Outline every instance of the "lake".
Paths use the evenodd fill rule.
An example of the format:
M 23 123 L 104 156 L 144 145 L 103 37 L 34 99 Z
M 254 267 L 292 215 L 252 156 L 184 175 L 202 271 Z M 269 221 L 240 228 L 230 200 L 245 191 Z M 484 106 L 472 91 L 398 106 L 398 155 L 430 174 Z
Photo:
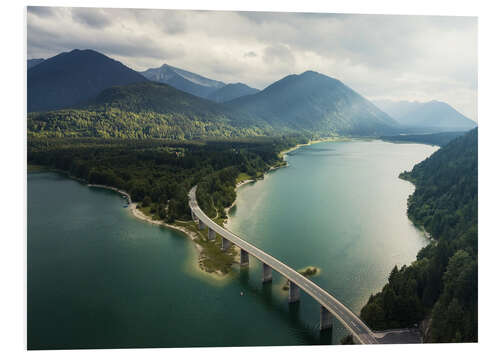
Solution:
M 228 278 L 217 279 L 197 269 L 195 245 L 180 233 L 139 221 L 124 207 L 124 200 L 114 192 L 87 186 L 57 173 L 28 173 L 28 349 L 147 347 L 304 345 L 337 343 L 347 333 L 337 321 L 331 331 L 319 334 L 319 307 L 315 301 L 303 293 L 299 304 L 288 306 L 282 280 L 275 273 L 273 284 L 261 285 L 261 266 L 251 258 L 249 269 L 241 269 L 236 265 Z M 426 237 L 406 218 L 406 201 L 414 186 L 397 178 L 401 171 L 410 169 L 438 148 L 419 144 L 396 144 L 377 141 L 322 142 L 300 148 L 287 155 L 288 167 L 271 172 L 262 180 L 239 188 L 235 207 L 231 210 L 228 228 L 296 269 L 311 265 L 318 266 L 322 272 L 312 279 L 357 313 L 369 297 L 383 286 L 393 266 L 411 263 L 420 248 L 427 244 Z

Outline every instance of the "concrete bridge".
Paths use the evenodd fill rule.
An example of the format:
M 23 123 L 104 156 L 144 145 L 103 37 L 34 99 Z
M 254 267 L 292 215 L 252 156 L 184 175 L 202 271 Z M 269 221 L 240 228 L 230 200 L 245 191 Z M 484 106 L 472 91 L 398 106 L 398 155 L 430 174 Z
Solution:
M 204 229 L 208 229 L 208 238 L 213 241 L 218 233 L 222 240 L 221 249 L 226 250 L 233 244 L 240 248 L 241 252 L 240 265 L 249 265 L 249 255 L 251 255 L 262 263 L 263 269 L 262 283 L 272 282 L 272 271 L 274 270 L 289 280 L 288 300 L 290 304 L 299 301 L 300 297 L 300 292 L 303 291 L 308 294 L 319 303 L 319 309 L 320 329 L 327 329 L 332 327 L 334 317 L 339 320 L 352 335 L 357 342 L 361 344 L 375 344 L 379 343 L 373 331 L 370 330 L 359 317 L 329 293 L 304 276 L 282 262 L 215 223 L 202 211 L 198 205 L 196 198 L 196 186 L 189 191 L 189 204 L 191 211 L 193 220 L 198 223 L 200 230 Z

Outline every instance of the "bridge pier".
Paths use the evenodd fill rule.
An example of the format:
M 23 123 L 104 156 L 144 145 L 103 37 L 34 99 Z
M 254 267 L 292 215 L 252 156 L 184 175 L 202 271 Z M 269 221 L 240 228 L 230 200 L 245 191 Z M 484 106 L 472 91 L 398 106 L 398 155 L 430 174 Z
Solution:
M 197 216 L 195 215 L 193 211 L 191 211 L 192 220 L 195 222 L 198 220 Z
M 208 239 L 211 240 L 215 240 L 216 236 L 216 232 L 209 228 L 208 229 Z
M 322 305 L 320 305 L 320 330 L 322 330 L 331 329 L 333 325 L 333 315 Z
M 224 251 L 225 251 L 230 248 L 231 244 L 231 242 L 223 237 L 221 237 L 221 241 L 222 241 L 221 245 L 221 249 Z
M 198 224 L 199 230 L 204 230 L 207 226 L 200 220 L 198 220 Z
M 249 256 L 248 252 L 242 249 L 240 249 L 240 265 L 243 266 L 248 266 L 249 264 Z
M 299 301 L 300 299 L 300 289 L 296 284 L 289 280 L 289 290 L 288 301 L 289 303 L 293 303 Z
M 262 263 L 263 265 L 263 269 L 262 282 L 264 283 L 271 282 L 272 280 L 272 268 L 268 265 L 264 263 Z

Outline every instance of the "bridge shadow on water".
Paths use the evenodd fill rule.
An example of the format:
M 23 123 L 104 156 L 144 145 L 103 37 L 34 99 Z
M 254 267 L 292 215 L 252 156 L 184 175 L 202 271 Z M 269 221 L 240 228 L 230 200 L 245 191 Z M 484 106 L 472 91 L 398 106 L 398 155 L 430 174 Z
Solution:
M 262 283 L 251 279 L 251 275 L 250 268 L 246 267 L 241 267 L 239 271 L 236 268 L 237 277 L 245 293 L 262 303 L 268 312 L 273 314 L 290 326 L 290 331 L 306 345 L 332 345 L 332 328 L 320 331 L 318 324 L 312 325 L 303 320 L 300 315 L 300 301 L 289 304 L 286 297 L 281 294 L 273 294 L 273 283 L 277 285 L 277 281 L 273 282 Z

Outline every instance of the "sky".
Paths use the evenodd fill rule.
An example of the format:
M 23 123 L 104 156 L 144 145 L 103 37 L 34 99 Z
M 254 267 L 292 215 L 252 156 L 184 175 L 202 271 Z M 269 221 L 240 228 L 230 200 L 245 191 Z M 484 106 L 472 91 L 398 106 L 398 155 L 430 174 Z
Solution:
M 29 7 L 27 15 L 27 58 L 46 58 L 75 49 L 93 49 L 117 60 L 137 71 L 158 67 L 165 63 L 214 79 L 229 83 L 240 82 L 261 89 L 289 74 L 313 70 L 338 79 L 370 100 L 444 101 L 477 122 L 477 17 L 338 14 L 318 13 L 203 11 L 41 7 Z

